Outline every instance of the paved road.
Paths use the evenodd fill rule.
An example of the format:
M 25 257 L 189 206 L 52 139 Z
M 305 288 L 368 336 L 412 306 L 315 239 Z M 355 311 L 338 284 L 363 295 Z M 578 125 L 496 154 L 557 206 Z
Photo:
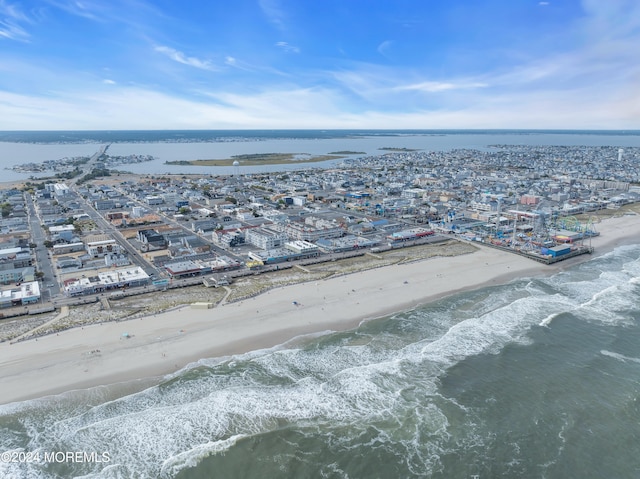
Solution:
M 33 252 L 36 260 L 36 269 L 44 274 L 41 283 L 41 293 L 44 301 L 50 300 L 52 296 L 54 296 L 60 293 L 60 289 L 55 277 L 54 270 L 49 254 L 51 253 L 44 245 L 46 238 L 46 234 L 42 227 L 42 222 L 36 211 L 32 196 L 28 192 L 24 192 L 24 198 L 27 209 L 28 218 L 31 234 L 31 240 L 36 246 Z
M 86 208 L 85 211 L 96 224 L 99 230 L 105 232 L 110 233 L 127 252 L 134 264 L 142 268 L 149 276 L 158 274 L 158 270 L 147 262 L 137 250 L 124 238 L 119 230 L 102 216 L 93 206 L 90 202 L 85 199 L 78 193 L 78 198 L 86 204 Z M 70 186 L 77 194 L 77 190 L 75 186 Z
M 69 185 L 76 184 L 79 179 L 83 177 L 94 169 L 98 159 L 108 150 L 110 144 L 106 144 L 101 147 L 95 154 L 91 156 L 88 162 L 83 165 L 81 169 L 82 173 L 71 179 L 66 182 L 68 186 Z
M 133 197 L 129 196 L 123 189 L 118 188 L 119 191 L 133 202 L 146 209 L 152 209 L 157 214 L 163 218 L 166 224 L 171 225 L 182 230 L 191 235 L 195 235 L 199 237 L 209 245 L 214 253 L 220 256 L 227 256 L 242 263 L 246 262 L 246 258 L 236 255 L 232 252 L 221 248 L 214 244 L 212 240 L 203 235 L 196 233 L 184 224 L 171 218 L 167 215 Z

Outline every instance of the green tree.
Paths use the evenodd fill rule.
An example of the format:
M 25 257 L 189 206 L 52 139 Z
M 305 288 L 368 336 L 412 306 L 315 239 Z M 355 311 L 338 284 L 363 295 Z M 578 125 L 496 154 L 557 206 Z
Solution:
M 5 218 L 9 216 L 12 212 L 13 208 L 11 204 L 7 202 L 0 204 L 0 208 L 2 217 Z

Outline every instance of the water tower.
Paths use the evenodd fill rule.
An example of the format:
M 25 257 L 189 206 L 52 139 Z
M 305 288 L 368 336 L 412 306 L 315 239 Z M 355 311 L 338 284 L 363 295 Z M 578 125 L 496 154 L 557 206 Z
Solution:
M 625 151 L 621 148 L 619 149 L 618 150 L 618 162 L 621 162 L 622 160 L 622 156 L 624 152 Z
M 235 160 L 233 163 L 233 172 L 234 176 L 239 176 L 239 170 L 240 164 L 238 160 Z

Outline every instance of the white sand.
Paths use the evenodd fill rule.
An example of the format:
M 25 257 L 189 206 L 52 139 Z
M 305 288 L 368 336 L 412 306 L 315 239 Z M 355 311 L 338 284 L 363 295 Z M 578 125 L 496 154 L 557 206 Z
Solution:
M 315 282 L 284 287 L 238 303 L 233 303 L 207 310 L 186 308 L 140 319 L 89 326 L 14 344 L 0 343 L 0 404 L 100 385 L 164 375 L 202 358 L 219 357 L 274 346 L 301 335 L 329 330 L 346 330 L 364 320 L 407 309 L 445 295 L 486 285 L 503 283 L 517 277 L 550 274 L 588 256 L 576 258 L 550 267 L 513 254 L 483 247 L 476 253 L 461 256 L 433 258 L 409 264 L 389 266 Z M 598 225 L 602 235 L 592 241 L 599 254 L 623 243 L 634 243 L 640 232 L 640 216 L 610 219 Z M 128 333 L 132 338 L 123 338 L 122 333 Z

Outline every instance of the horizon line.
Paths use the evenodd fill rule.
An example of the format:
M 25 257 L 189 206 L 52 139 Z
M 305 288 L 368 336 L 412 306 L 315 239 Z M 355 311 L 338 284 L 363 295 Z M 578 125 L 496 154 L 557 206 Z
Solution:
M 249 132 L 264 131 L 318 131 L 322 132 L 341 131 L 413 131 L 417 132 L 430 131 L 444 132 L 451 131 L 471 131 L 524 132 L 574 132 L 578 131 L 591 132 L 635 132 L 640 133 L 640 129 L 629 129 L 581 128 L 212 128 L 208 129 L 202 128 L 191 129 L 179 128 L 164 128 L 162 129 L 42 129 L 26 130 L 22 129 L 10 130 L 0 130 L 0 134 L 5 133 L 52 133 L 75 132 L 100 132 L 104 133 L 115 132 L 161 132 L 165 131 L 188 132 L 236 131 L 245 131 Z

